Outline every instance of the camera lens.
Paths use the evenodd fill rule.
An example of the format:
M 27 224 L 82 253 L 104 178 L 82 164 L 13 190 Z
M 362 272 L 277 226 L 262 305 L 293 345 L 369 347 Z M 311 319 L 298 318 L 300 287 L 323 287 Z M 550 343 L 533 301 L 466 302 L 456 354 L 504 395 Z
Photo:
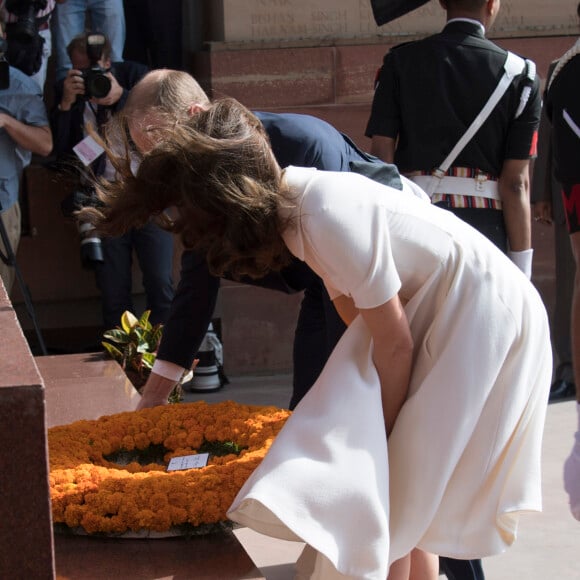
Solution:
M 83 268 L 88 269 L 94 268 L 97 262 L 103 262 L 104 258 L 101 241 L 99 237 L 93 234 L 95 228 L 91 223 L 83 222 L 78 225 L 79 234 L 81 235 L 81 244 L 80 251 L 81 261 Z
M 109 78 L 105 75 L 99 72 L 100 73 L 93 73 L 87 78 L 86 83 L 86 90 L 87 94 L 91 97 L 98 98 L 103 98 L 107 96 L 111 89 L 111 82 Z

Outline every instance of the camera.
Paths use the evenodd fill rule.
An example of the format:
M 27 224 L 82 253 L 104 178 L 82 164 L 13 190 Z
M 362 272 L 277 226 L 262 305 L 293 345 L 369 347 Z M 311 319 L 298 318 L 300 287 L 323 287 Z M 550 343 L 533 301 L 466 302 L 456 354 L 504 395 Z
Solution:
M 81 238 L 80 254 L 82 267 L 86 269 L 92 269 L 98 262 L 104 262 L 104 259 L 101 239 L 94 233 L 95 227 L 89 222 L 78 222 L 78 231 Z
M 108 71 L 99 65 L 105 44 L 105 38 L 103 34 L 94 33 L 87 36 L 87 54 L 91 67 L 81 70 L 85 88 L 84 98 L 88 100 L 92 98 L 103 98 L 107 96 L 111 89 L 111 81 L 105 73 Z
M 11 26 L 10 35 L 16 40 L 26 41 L 35 37 L 38 32 L 38 27 L 36 21 L 36 14 L 40 11 L 45 10 L 47 6 L 47 0 L 6 0 L 5 7 L 6 11 L 13 14 L 18 18 L 16 23 Z
M 0 38 L 0 90 L 5 90 L 9 88 L 10 84 L 10 75 L 9 64 L 5 56 L 7 48 L 6 42 L 4 38 Z
M 104 261 L 101 239 L 95 232 L 95 228 L 92 223 L 77 220 L 77 227 L 80 238 L 80 256 L 83 269 L 93 269 L 97 263 Z M 74 218 L 75 212 L 85 207 L 101 207 L 101 204 L 92 189 L 81 189 L 75 191 L 64 199 L 61 205 L 61 209 L 65 217 Z

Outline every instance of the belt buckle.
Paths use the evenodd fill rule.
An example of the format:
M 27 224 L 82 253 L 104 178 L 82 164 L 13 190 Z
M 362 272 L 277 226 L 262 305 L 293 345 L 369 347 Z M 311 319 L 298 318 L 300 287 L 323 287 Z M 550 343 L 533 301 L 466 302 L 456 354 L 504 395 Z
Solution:
M 479 173 L 474 177 L 476 183 L 475 187 L 476 191 L 482 191 L 484 190 L 484 186 L 488 178 L 485 174 Z
M 445 171 L 439 168 L 438 168 L 431 170 L 431 176 L 432 176 L 440 180 L 441 179 L 445 176 Z

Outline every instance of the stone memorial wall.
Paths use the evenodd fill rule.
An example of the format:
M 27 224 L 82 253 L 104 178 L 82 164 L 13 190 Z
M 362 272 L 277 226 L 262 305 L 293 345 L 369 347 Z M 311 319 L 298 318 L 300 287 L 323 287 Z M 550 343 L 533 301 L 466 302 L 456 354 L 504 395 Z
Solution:
M 445 22 L 445 14 L 437 0 L 432 0 L 422 7 L 409 14 L 378 28 L 373 17 L 370 0 L 211 0 L 207 5 L 210 41 L 241 42 L 285 41 L 313 39 L 360 39 L 422 35 L 438 31 Z M 514 36 L 575 34 L 577 29 L 576 4 L 569 0 L 503 0 L 498 18 L 490 36 Z

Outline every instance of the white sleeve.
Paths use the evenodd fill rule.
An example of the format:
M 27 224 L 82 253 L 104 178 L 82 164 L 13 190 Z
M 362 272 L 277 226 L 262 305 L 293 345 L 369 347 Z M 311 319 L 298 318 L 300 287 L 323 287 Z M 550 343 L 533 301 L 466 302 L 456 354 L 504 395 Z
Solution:
M 401 282 L 393 259 L 386 208 L 373 202 L 372 196 L 357 198 L 356 194 L 342 195 L 328 196 L 309 195 L 302 208 L 301 226 L 305 247 L 305 257 L 307 262 L 311 259 L 314 264 L 309 264 L 322 277 L 332 300 L 341 294 L 351 297 L 358 308 L 371 308 L 384 304 L 399 292 Z M 332 183 L 322 182 L 325 190 L 332 190 Z

